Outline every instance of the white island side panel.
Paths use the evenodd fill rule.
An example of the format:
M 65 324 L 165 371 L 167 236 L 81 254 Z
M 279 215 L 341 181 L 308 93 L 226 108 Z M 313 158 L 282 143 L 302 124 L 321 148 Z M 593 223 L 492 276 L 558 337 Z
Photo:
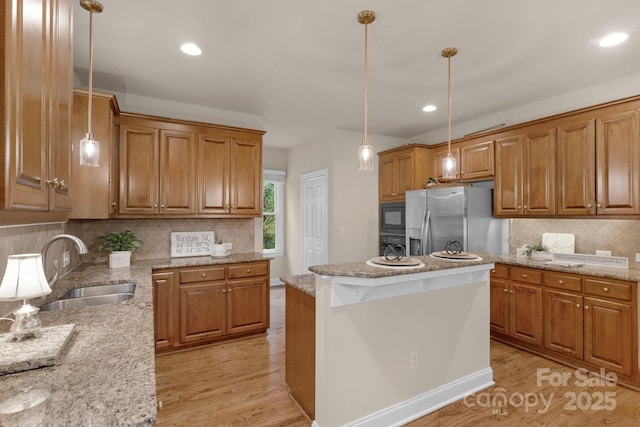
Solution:
M 315 425 L 321 427 L 345 425 L 372 426 L 400 425 L 483 388 L 493 385 L 489 351 L 489 293 L 488 270 L 490 266 L 486 266 L 486 273 L 474 282 L 332 308 L 332 277 L 316 277 L 316 416 Z M 418 368 L 411 369 L 409 355 L 418 352 Z M 411 281 L 413 275 L 405 275 L 406 280 Z

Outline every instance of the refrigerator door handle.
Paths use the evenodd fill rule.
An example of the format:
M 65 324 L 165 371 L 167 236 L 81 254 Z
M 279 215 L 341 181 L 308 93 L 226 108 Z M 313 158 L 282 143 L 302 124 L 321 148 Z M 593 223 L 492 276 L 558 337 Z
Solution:
M 421 254 L 419 254 L 423 256 L 428 254 L 428 249 L 427 244 L 429 228 L 430 216 L 430 211 L 425 209 L 421 229 Z

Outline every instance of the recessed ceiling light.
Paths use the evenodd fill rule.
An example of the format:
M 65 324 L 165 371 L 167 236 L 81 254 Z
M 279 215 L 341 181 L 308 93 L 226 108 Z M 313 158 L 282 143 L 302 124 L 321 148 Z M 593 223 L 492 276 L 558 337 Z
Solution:
M 437 108 L 436 106 L 432 105 L 427 105 L 421 109 L 425 112 L 432 112 L 436 110 Z
M 199 56 L 202 52 L 202 50 L 196 45 L 192 43 L 186 43 L 180 46 L 180 48 L 182 52 L 188 55 L 195 56 Z
M 601 39 L 599 43 L 600 47 L 609 47 L 614 46 L 620 44 L 624 42 L 628 39 L 628 35 L 624 33 L 614 33 L 606 36 Z

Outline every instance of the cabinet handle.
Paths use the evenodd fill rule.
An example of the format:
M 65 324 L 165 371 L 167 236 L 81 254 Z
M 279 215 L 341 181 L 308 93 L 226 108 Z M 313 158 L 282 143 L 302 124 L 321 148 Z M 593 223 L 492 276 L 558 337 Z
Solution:
M 590 208 L 592 207 L 592 204 L 587 204 L 587 207 Z
M 64 190 L 66 187 L 64 180 L 60 180 L 59 183 L 59 184 L 56 188 L 60 190 Z
M 166 205 L 162 204 L 161 203 L 160 208 L 164 209 L 166 207 L 164 206 Z
M 251 269 L 247 269 L 246 272 L 247 273 L 251 273 Z
M 584 308 L 586 310 L 590 309 L 589 308 L 589 306 L 585 305 Z
M 111 205 L 111 206 L 115 208 L 117 206 L 116 202 L 112 202 Z
M 602 204 L 598 203 L 597 206 L 599 208 L 603 207 L 602 206 Z
M 562 280 L 558 280 L 558 284 L 561 285 L 565 284 L 564 283 L 564 281 Z
M 231 208 L 234 209 L 237 207 L 234 205 L 232 205 Z
M 224 289 L 223 288 L 222 293 L 226 293 L 226 289 Z
M 519 204 L 517 208 L 520 209 L 523 207 L 520 205 Z
M 227 209 L 231 208 L 230 207 L 230 205 L 228 204 L 224 207 Z
M 524 205 L 523 208 L 526 209 L 527 209 L 527 205 Z
M 492 271 L 491 269 L 491 273 L 494 273 L 495 275 L 496 271 L 494 268 Z
M 159 205 L 155 204 L 154 203 L 153 208 L 157 208 L 158 206 Z
M 508 293 L 510 291 L 506 288 L 502 291 L 504 291 L 504 293 Z
M 511 293 L 509 294 L 513 294 L 514 293 L 513 290 L 508 291 Z
M 579 308 L 582 306 L 580 304 L 576 304 L 576 307 Z
M 603 287 L 603 291 L 606 292 L 610 291 L 609 290 L 609 288 L 605 287 Z
M 230 287 L 228 290 L 229 294 L 232 290 Z
M 522 274 L 522 278 L 525 278 L 526 280 L 527 276 L 526 274 Z
M 201 277 L 205 278 L 203 277 L 206 277 L 206 273 L 202 273 L 201 276 Z

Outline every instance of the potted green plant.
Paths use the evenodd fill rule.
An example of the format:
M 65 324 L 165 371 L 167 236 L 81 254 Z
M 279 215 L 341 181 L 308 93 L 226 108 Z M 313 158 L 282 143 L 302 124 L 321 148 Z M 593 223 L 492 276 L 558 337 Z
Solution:
M 135 233 L 130 230 L 127 230 L 117 233 L 110 232 L 99 238 L 103 241 L 102 242 L 99 247 L 100 250 L 109 254 L 109 267 L 112 268 L 124 267 L 130 265 L 131 261 L 131 254 L 143 246 L 143 242 Z
M 541 242 L 536 242 L 536 243 L 525 245 L 526 254 L 533 259 L 544 259 L 548 258 L 549 248 Z

